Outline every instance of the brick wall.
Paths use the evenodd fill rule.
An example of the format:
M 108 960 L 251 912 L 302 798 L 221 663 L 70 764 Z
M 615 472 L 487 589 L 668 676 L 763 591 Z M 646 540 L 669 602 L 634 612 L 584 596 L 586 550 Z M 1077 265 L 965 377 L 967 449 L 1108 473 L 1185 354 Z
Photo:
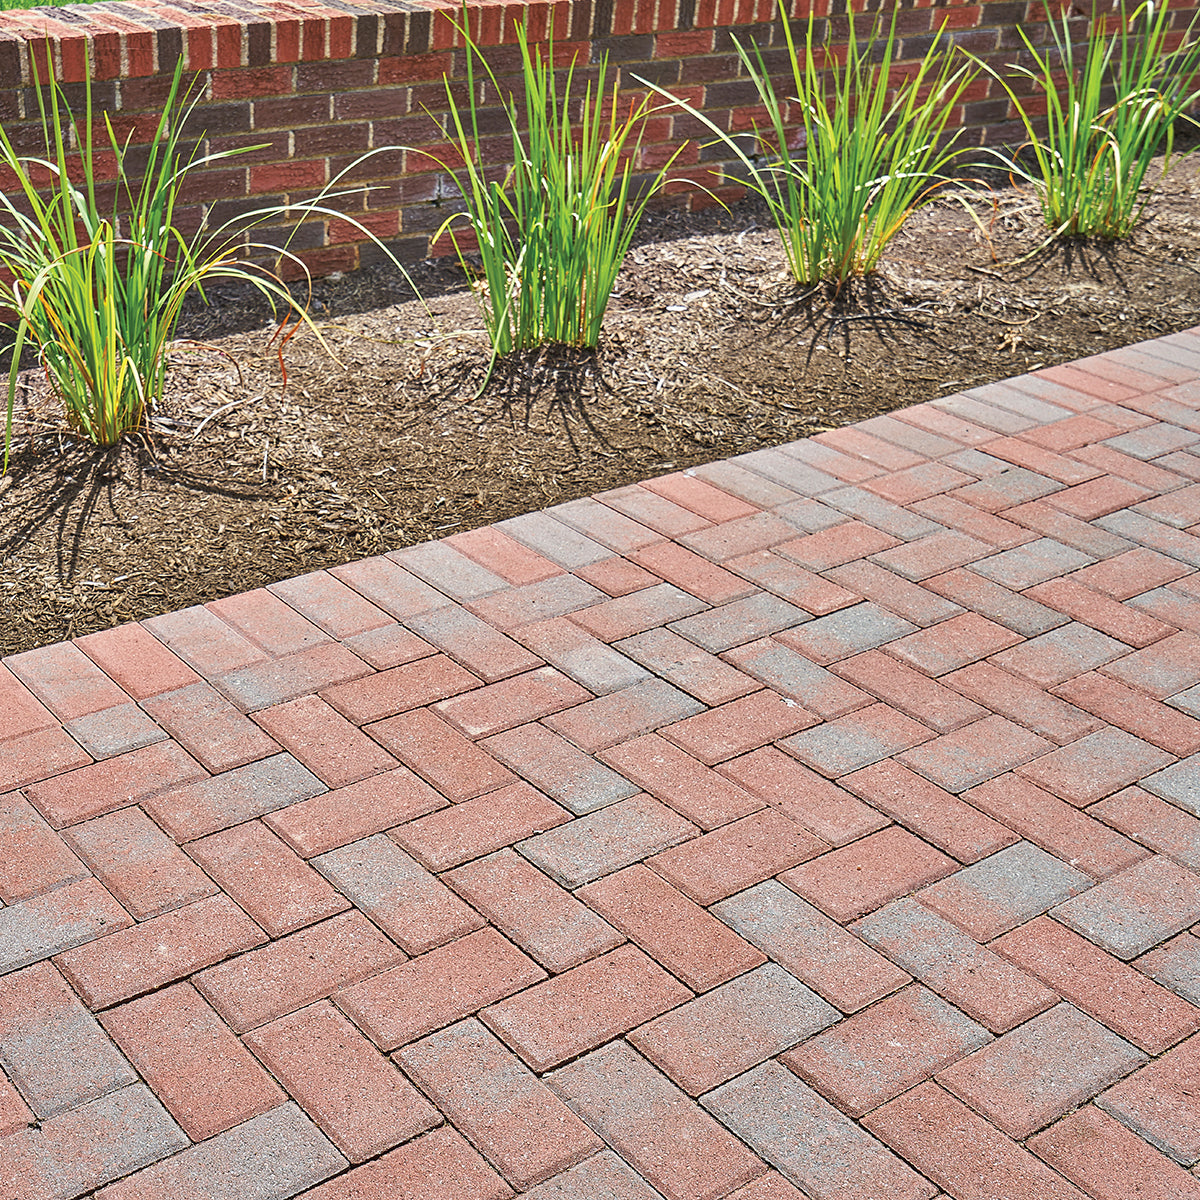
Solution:
M 333 201 L 408 261 L 426 255 L 431 235 L 455 209 L 453 178 L 421 150 L 446 153 L 435 117 L 445 117 L 447 74 L 460 100 L 465 94 L 465 52 L 454 24 L 464 10 L 447 0 L 111 0 L 90 6 L 0 12 L 0 120 L 16 146 L 32 152 L 41 144 L 33 62 L 63 82 L 75 111 L 83 111 L 83 81 L 91 72 L 93 102 L 136 147 L 150 135 L 178 60 L 201 98 L 191 120 L 206 153 L 251 145 L 253 151 L 197 172 L 189 182 L 181 225 L 215 224 L 263 206 L 303 203 L 341 174 L 344 184 L 370 184 L 371 192 Z M 522 20 L 539 40 L 552 20 L 560 57 L 594 76 L 606 53 L 624 88 L 637 91 L 632 75 L 645 77 L 684 96 L 725 129 L 748 130 L 757 116 L 755 90 L 740 70 L 732 39 L 764 46 L 770 68 L 783 66 L 782 31 L 773 0 L 560 0 L 556 3 L 493 3 L 469 0 L 471 34 L 484 47 L 503 84 L 520 68 L 515 25 Z M 918 59 L 943 21 L 952 40 L 998 66 L 1017 57 L 1019 22 L 1039 41 L 1046 34 L 1041 0 L 918 0 L 903 4 L 898 20 L 902 60 Z M 713 187 L 721 156 L 694 119 L 678 111 L 658 115 L 648 126 L 639 165 L 650 171 L 683 139 L 692 139 L 673 169 L 672 203 L 699 205 L 708 201 L 698 184 Z M 255 235 L 267 241 L 287 236 L 317 274 L 352 269 L 379 258 L 378 249 L 347 221 L 324 217 L 261 230 Z M 1019 139 L 1010 103 L 997 82 L 981 76 L 972 86 L 955 118 L 971 142 Z M 481 115 L 489 160 L 502 164 L 509 148 L 495 94 L 485 87 Z M 816 1 L 830 45 L 846 44 L 845 0 Z M 808 16 L 808 0 L 788 0 L 794 19 Z M 1184 5 L 1172 18 L 1180 29 L 1195 10 Z M 347 172 L 369 150 L 378 152 Z

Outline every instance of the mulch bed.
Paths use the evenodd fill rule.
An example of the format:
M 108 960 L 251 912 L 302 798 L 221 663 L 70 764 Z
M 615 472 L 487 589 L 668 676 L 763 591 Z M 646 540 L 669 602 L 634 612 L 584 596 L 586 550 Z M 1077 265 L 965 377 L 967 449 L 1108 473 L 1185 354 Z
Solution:
M 184 352 L 144 436 L 102 453 L 70 436 L 38 372 L 25 373 L 10 475 L 0 485 L 0 654 L 13 653 L 472 527 L 673 470 L 788 441 L 896 408 L 1192 326 L 1200 319 L 1200 175 L 1191 159 L 1176 164 L 1129 243 L 1060 245 L 1018 264 L 1045 236 L 1030 194 L 1008 190 L 975 204 L 979 224 L 949 193 L 917 215 L 894 243 L 878 276 L 841 292 L 803 296 L 789 285 L 777 236 L 761 205 L 651 215 L 626 263 L 596 356 L 539 354 L 499 366 L 485 388 L 489 357 L 474 300 L 457 265 L 442 259 L 413 270 L 423 305 L 393 268 L 316 282 L 312 314 L 338 360 L 332 362 L 309 331 L 287 343 L 284 388 L 267 313 L 246 293 L 218 289 L 188 313 L 181 333 L 224 352 Z

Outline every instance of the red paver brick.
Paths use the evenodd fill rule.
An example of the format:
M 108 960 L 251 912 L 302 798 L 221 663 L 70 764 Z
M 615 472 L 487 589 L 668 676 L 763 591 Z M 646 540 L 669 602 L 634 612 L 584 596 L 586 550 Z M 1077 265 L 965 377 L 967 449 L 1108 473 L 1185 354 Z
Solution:
M 126 624 L 76 639 L 74 643 L 129 695 L 137 701 L 199 681 L 199 676 L 156 638 L 139 624 Z
M 796 528 L 771 513 L 759 512 L 752 515 L 725 521 L 694 533 L 682 536 L 678 541 L 686 548 L 714 562 L 719 563 L 796 538 Z M 635 561 L 654 569 L 641 555 L 634 555 Z
M 437 1129 L 391 1151 L 375 1162 L 367 1163 L 307 1193 L 304 1200 L 440 1200 L 452 1196 L 457 1200 L 504 1200 L 513 1193 L 502 1179 L 459 1133 L 448 1126 Z
M 1060 992 L 1065 998 L 1124 1038 L 1152 1054 L 1158 1054 L 1200 1028 L 1200 1010 L 1045 915 L 997 939 L 992 948 Z
M 481 1019 L 539 1073 L 604 1043 L 693 997 L 691 992 L 636 947 L 622 946 L 482 1011 Z
M 1032 540 L 1034 535 L 1012 521 L 996 516 L 948 495 L 938 495 L 916 502 L 910 506 L 914 512 L 999 549 L 1008 549 Z
M 990 663 L 975 663 L 942 677 L 941 682 L 956 689 L 999 714 L 1058 744 L 1070 742 L 1103 727 L 1103 722 L 1059 699 L 1058 695 L 1066 695 L 1058 688 L 1054 696 L 1030 681 L 1011 674 Z
M 563 573 L 561 567 L 524 546 L 492 526 L 455 534 L 445 540 L 448 544 L 515 585 L 520 586 L 541 581 Z
M 144 710 L 210 772 L 215 774 L 279 752 L 280 746 L 207 683 L 199 682 L 177 690 L 161 693 L 142 702 Z
M 380 720 L 410 709 L 418 708 L 482 685 L 479 679 L 444 655 L 435 655 L 326 689 L 321 697 L 355 724 L 360 725 Z
M 43 814 L 53 827 L 61 828 L 149 798 L 162 792 L 207 777 L 202 768 L 173 741 L 159 743 L 110 759 L 73 770 L 25 788 L 25 795 Z
M 998 584 L 968 569 L 961 568 L 925 581 L 925 586 L 937 594 L 974 611 L 1024 636 L 1034 636 L 1066 623 L 1063 616 Z
M 576 896 L 636 942 L 655 959 L 695 991 L 705 991 L 766 961 L 763 955 L 644 865 L 634 865 L 578 890 Z
M 1022 435 L 1022 439 L 1061 453 L 1114 436 L 1123 429 L 1094 415 L 1088 416 L 1081 415 L 1053 422 L 1047 425 L 1029 430 Z M 1162 385 L 1150 377 L 1130 372 L 1152 388 Z M 1113 364 L 1105 362 L 1096 364 L 1102 370 L 1120 373 L 1122 369 Z M 1047 374 L 1053 378 L 1056 369 L 1052 368 Z M 1092 380 L 1098 379 L 1098 375 L 1094 373 L 1088 377 Z M 1087 372 L 1076 363 L 1075 367 Z
M 1184 757 L 1200 750 L 1200 722 L 1148 696 L 1144 692 L 1095 672 L 1089 672 L 1066 682 L 1055 689 L 1056 695 L 1120 728 L 1177 756 Z
M 332 568 L 331 573 L 375 604 L 400 620 L 447 605 L 447 597 L 386 557 L 377 556 Z
M 841 778 L 842 785 L 888 816 L 904 825 L 945 852 L 965 863 L 972 863 L 1018 840 L 1011 830 L 893 760 L 885 760 Z
M 1185 689 L 1200 681 L 1200 635 L 1189 631 L 1181 631 L 1154 644 L 1103 666 L 1103 673 L 1144 691 L 1160 700 Z
M 955 691 L 877 650 L 873 650 L 841 661 L 832 668 L 835 673 L 908 715 L 942 733 L 949 732 L 984 716 L 985 710 Z
M 543 667 L 534 671 L 481 688 L 470 694 L 442 701 L 434 705 L 433 711 L 468 737 L 474 738 L 487 736 L 548 715 L 592 699 L 592 694 L 551 667 Z
M 1007 518 L 1063 546 L 1069 547 L 1094 559 L 1104 559 L 1128 550 L 1134 545 L 1130 540 L 1095 524 L 1082 521 L 1049 504 L 1050 497 L 1008 509 Z M 1061 559 L 1064 552 L 1058 550 Z
M 987 443 L 979 448 L 984 452 L 1005 461 L 1068 485 L 1078 484 L 1097 477 L 1101 472 L 1097 468 L 1085 465 L 1070 457 L 1058 454 L 1019 437 L 1003 437 Z
M 1068 679 L 1101 666 L 1128 653 L 1127 646 L 1081 623 L 1070 622 L 993 657 L 993 665 L 1045 688 L 1055 687 Z
M 278 937 L 346 909 L 350 903 L 259 821 L 251 821 L 188 844 L 187 850 L 212 878 L 273 937 Z
M 58 955 L 57 964 L 91 1008 L 103 1008 L 162 986 L 268 940 L 260 928 L 224 895 L 216 895 Z
M 426 641 L 454 659 L 486 683 L 491 683 L 542 666 L 542 659 L 476 615 L 456 605 L 435 610 L 407 620 L 407 624 Z
M 700 712 L 704 706 L 663 680 L 652 679 L 631 687 L 592 700 L 546 718 L 544 723 L 585 750 L 592 753 Z
M 945 492 L 972 481 L 972 477 L 939 463 L 923 463 L 865 483 L 867 489 L 898 504 L 908 506 L 917 501 Z
M 62 722 L 128 702 L 128 696 L 100 669 L 76 647 L 68 643 L 59 643 L 32 650 L 7 658 L 4 665 Z
M 721 765 L 721 771 L 751 793 L 760 797 L 821 839 L 834 845 L 842 845 L 888 824 L 887 819 L 842 789 L 773 747 L 764 748 Z
M 1135 841 L 1194 869 L 1200 869 L 1200 820 L 1139 788 L 1131 787 L 1093 806 L 1089 811 L 1091 815 L 1122 831 Z
M 104 1013 L 99 1019 L 193 1141 L 205 1139 L 284 1102 L 285 1095 L 192 986 L 183 982 Z
M 1099 879 L 1105 879 L 1148 856 L 1131 841 L 1093 818 L 1019 776 L 1006 773 L 964 793 L 964 798 L 977 808 L 1002 822 L 1026 839 Z
M 0 1074 L 0 1138 L 23 1129 L 35 1120 L 34 1115 L 8 1080 Z
M 912 583 L 867 560 L 860 560 L 825 573 L 825 577 L 848 589 L 853 590 L 882 608 L 920 627 L 930 625 L 961 613 L 960 606 L 931 591 L 923 585 Z
M 1182 482 L 1179 476 L 1106 445 L 1092 445 L 1077 449 L 1072 453 L 1073 457 L 1112 475 L 1129 481 L 1156 493 L 1170 491 Z
M 874 562 L 908 581 L 915 583 L 976 561 L 993 554 L 996 548 L 992 543 L 978 540 L 958 531 L 942 531 L 900 545 L 871 557 Z
M 925 460 L 925 456 L 913 453 L 894 442 L 873 436 L 854 426 L 847 426 L 818 434 L 807 441 L 814 443 L 831 446 L 847 454 L 856 456 L 891 471 L 901 470 L 921 465 Z
M 680 472 L 645 481 L 641 486 L 657 493 L 713 522 L 723 522 L 754 514 L 757 510 L 754 506 L 693 476 L 690 472 Z
M 826 853 L 780 875 L 781 881 L 839 922 L 845 923 L 958 869 L 959 864 L 899 827 L 889 827 L 842 848 Z
M 1087 1200 L 1084 1194 L 986 1121 L 932 1082 L 926 1082 L 864 1117 L 861 1123 L 958 1200 L 1061 1200 Z
M 612 748 L 604 753 L 604 759 L 628 778 L 704 829 L 712 829 L 762 808 L 764 802 L 656 734 L 649 734 Z
M 775 547 L 778 553 L 806 568 L 817 572 L 826 571 L 854 560 L 867 557 L 900 544 L 897 539 L 867 524 L 853 520 L 818 532 L 784 542 Z
M 309 857 L 414 819 L 445 805 L 445 798 L 406 768 L 402 767 L 293 804 L 268 814 L 264 821 L 302 856 Z
M 669 682 L 709 705 L 719 705 L 759 689 L 759 682 L 668 629 L 656 629 L 616 643 L 615 648 Z
M 764 690 L 665 727 L 662 734 L 699 760 L 711 766 L 817 724 L 819 719 L 792 701 Z
M 636 591 L 653 586 L 661 582 L 660 577 L 644 569 L 626 558 L 611 558 L 576 568 L 572 574 L 613 597 L 624 596 Z M 670 545 L 673 543 L 663 542 L 655 545 Z
M 603 601 L 606 594 L 574 575 L 561 574 L 546 580 L 496 593 L 468 603 L 467 607 L 480 618 L 501 631 L 510 632 L 526 624 L 561 616 Z M 558 526 L 566 533 L 566 526 Z
M 55 727 L 36 731 L 19 737 L 0 742 L 0 788 L 6 789 L 24 786 L 88 764 L 92 760 L 71 737 L 55 724 Z
M 264 652 L 214 614 L 199 605 L 142 622 L 143 628 L 164 644 L 202 676 L 213 678 L 267 660 Z
M 423 817 L 392 830 L 390 836 L 431 870 L 442 871 L 564 823 L 570 819 L 569 813 L 523 781 L 518 782 Z
M 1196 1081 L 1200 1074 L 1200 1034 L 1196 1034 L 1103 1094 L 1096 1103 L 1140 1136 L 1178 1161 L 1190 1165 L 1200 1159 L 1200 1097 L 1197 1093 Z
M 385 670 L 435 654 L 434 648 L 402 625 L 393 621 L 383 626 L 344 639 L 344 645 L 356 657 L 377 670 Z M 359 670 L 351 678 L 367 673 Z
M 85 878 L 90 872 L 71 850 L 61 835 L 51 830 L 39 813 L 17 792 L 0 795 L 0 843 L 5 848 L 0 857 L 0 900 L 7 904 L 46 892 L 62 884 Z
M 535 651 L 543 660 L 595 694 L 612 692 L 646 679 L 649 673 L 618 650 L 607 645 L 567 618 L 555 618 L 522 627 L 518 634 L 522 643 Z
M 0 741 L 55 727 L 58 723 L 56 717 L 4 666 L 0 665 Z
M 819 575 L 785 559 L 772 551 L 763 550 L 729 561 L 726 565 L 746 578 L 814 615 L 824 615 L 863 599 L 859 593 L 842 587 Z
M 1002 717 L 993 715 L 922 745 L 905 751 L 897 756 L 899 761 L 949 791 L 957 793 L 997 775 L 1052 748 L 1052 744 Z
M 669 583 L 661 583 L 619 598 L 611 599 L 571 613 L 569 618 L 603 642 L 620 640 L 703 611 L 706 607 L 705 602 Z
M 550 1081 L 555 1090 L 668 1200 L 715 1200 L 767 1171 L 763 1162 L 629 1047 L 616 1042 L 556 1072 Z
M 773 1172 L 764 1176 L 730 1194 L 729 1200 L 802 1200 L 803 1194 L 777 1174 Z
M 406 956 L 358 911 L 349 911 L 275 941 L 252 952 L 199 973 L 192 981 L 235 1031 L 241 1033 L 331 995 L 334 991 L 406 961 Z
M 1094 1105 L 1088 1105 L 1069 1115 L 1028 1141 L 1028 1147 L 1047 1163 L 1098 1200 L 1128 1200 L 1133 1196 L 1147 1200 L 1200 1200 L 1200 1182 Z
M 215 686 L 245 711 L 254 711 L 371 675 L 371 669 L 365 662 L 340 643 L 329 642 L 232 672 L 215 679 Z
M 1069 1004 L 1061 1004 L 939 1072 L 937 1082 L 960 1097 L 1009 1135 L 1022 1139 L 1093 1096 L 1146 1061 L 1146 1056 L 1109 1030 Z
M 398 1051 L 395 1057 L 457 1127 L 462 1129 L 513 1185 L 523 1189 L 543 1181 L 605 1147 L 603 1142 L 477 1020 L 469 1019 Z
M 515 852 L 506 849 L 447 873 L 442 878 L 509 938 L 551 972 L 563 972 L 624 942 L 624 936 Z
M 131 914 L 140 921 L 214 894 L 219 888 L 139 808 L 131 807 L 72 827 L 66 836 L 97 876 Z
M 924 403 L 899 410 L 892 415 L 898 420 L 961 443 L 966 446 L 974 446 L 993 439 L 996 435 L 994 431 L 975 424 L 953 413 L 933 407 L 932 403 Z
M 1174 632 L 1172 627 L 1118 601 L 1068 578 L 1051 580 L 1028 589 L 1024 594 L 1131 646 L 1145 647 Z
M 992 1036 L 982 1027 L 920 984 L 912 984 L 782 1055 L 780 1060 L 851 1116 L 858 1117 L 989 1042 Z
M 1009 648 L 1022 640 L 1017 634 L 972 611 L 888 643 L 885 651 L 929 676 L 940 676 L 965 666 L 969 663 Z
M 440 591 L 458 601 L 481 597 L 507 588 L 508 581 L 485 568 L 442 540 L 422 542 L 396 551 L 388 552 L 387 556 Z
M 129 915 L 96 879 L 90 877 L 58 887 L 43 895 L 31 897 L 0 908 L 0 973 L 23 967 L 125 928 L 133 923 Z
M 303 617 L 292 607 L 266 589 L 260 588 L 207 603 L 205 607 L 258 645 L 272 657 L 292 653 L 329 640 L 329 636 Z
M 361 983 L 342 989 L 333 999 L 383 1050 L 392 1050 L 546 978 L 545 972 L 492 928 L 485 928 L 431 951 Z
M 1121 601 L 1126 600 L 1145 591 L 1167 584 L 1191 572 L 1191 568 L 1173 559 L 1146 548 L 1136 548 L 1118 556 L 1073 572 L 1068 578 Z
M 1170 754 L 1119 729 L 1105 728 L 1015 768 L 1015 773 L 1079 807 L 1084 807 L 1174 762 Z
M 442 1116 L 367 1039 L 330 1003 L 323 1001 L 253 1030 L 244 1040 L 345 1155 L 354 1163 L 368 1159 L 441 1123 Z
M 1153 495 L 1151 491 L 1114 476 L 1106 475 L 1057 492 L 1045 501 L 1084 521 L 1091 521 L 1101 516 L 1130 506 Z
M 335 638 L 342 640 L 385 627 L 392 623 L 391 617 L 323 569 L 271 585 L 267 590 L 278 596 L 308 620 Z
M 633 562 L 708 604 L 718 605 L 753 594 L 755 586 L 675 542 L 664 542 L 636 552 L 630 556 Z
M 826 843 L 812 836 L 805 829 L 776 810 L 768 808 L 647 859 L 646 865 L 700 904 L 706 906 L 762 881 L 827 849 Z

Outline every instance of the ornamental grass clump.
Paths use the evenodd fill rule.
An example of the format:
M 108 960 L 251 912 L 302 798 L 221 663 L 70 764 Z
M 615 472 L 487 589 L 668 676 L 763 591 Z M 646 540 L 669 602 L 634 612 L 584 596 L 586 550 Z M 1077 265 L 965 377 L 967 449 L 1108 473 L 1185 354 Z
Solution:
M 783 24 L 790 64 L 790 95 L 781 95 L 757 46 L 751 51 L 735 40 L 735 48 L 767 114 L 769 129 L 757 129 L 759 154 L 747 153 L 736 134 L 721 129 L 703 113 L 680 101 L 680 106 L 707 126 L 739 162 L 746 184 L 767 202 L 781 236 L 790 271 L 798 283 L 841 282 L 873 272 L 886 248 L 913 212 L 932 199 L 957 151 L 945 129 L 974 72 L 968 61 L 956 66 L 939 30 L 925 55 L 896 86 L 892 81 L 897 47 L 895 11 L 883 42 L 878 17 L 864 43 L 858 44 L 852 13 L 845 61 L 840 64 L 814 42 L 816 23 L 810 15 L 803 47 L 798 49 L 786 18 Z M 798 107 L 803 129 L 797 130 L 792 106 Z
M 469 109 L 465 123 L 446 83 L 450 122 L 442 131 L 463 163 L 456 176 L 466 211 L 446 220 L 437 237 L 462 220 L 473 234 L 482 267 L 475 288 L 495 357 L 550 344 L 595 349 L 614 283 L 641 217 L 682 148 L 674 153 L 651 180 L 636 186 L 633 171 L 652 107 L 648 98 L 621 105 L 616 84 L 606 89 L 607 60 L 600 62 L 597 81 L 584 88 L 580 121 L 572 122 L 571 113 L 580 105 L 573 60 L 560 95 L 553 65 L 553 30 L 545 48 L 530 49 L 524 26 L 518 25 L 524 96 L 520 103 L 510 91 L 502 102 L 511 139 L 513 165 L 501 180 L 488 171 L 481 154 L 476 60 L 497 94 L 504 94 L 489 64 L 466 32 Z M 459 250 L 460 262 L 469 269 L 465 254 Z
M 1082 50 L 1073 43 L 1068 12 L 1048 23 L 1053 43 L 1039 51 L 1022 27 L 1017 28 L 1034 65 L 1009 64 L 1008 70 L 1031 81 L 1048 103 L 1044 122 L 1029 112 L 1007 78 L 997 75 L 1016 106 L 1027 135 L 1025 165 L 1019 156 L 996 155 L 1016 175 L 1033 183 L 1051 239 L 1076 236 L 1115 240 L 1129 236 L 1151 194 L 1142 188 L 1155 156 L 1164 150 L 1164 174 L 1174 150 L 1174 126 L 1181 117 L 1196 124 L 1187 112 L 1200 98 L 1195 78 L 1200 67 L 1200 40 L 1194 39 L 1195 17 L 1179 43 L 1169 51 L 1168 4 L 1142 3 L 1128 17 L 1122 1 L 1119 30 L 1107 37 L 1103 15 L 1095 17 Z

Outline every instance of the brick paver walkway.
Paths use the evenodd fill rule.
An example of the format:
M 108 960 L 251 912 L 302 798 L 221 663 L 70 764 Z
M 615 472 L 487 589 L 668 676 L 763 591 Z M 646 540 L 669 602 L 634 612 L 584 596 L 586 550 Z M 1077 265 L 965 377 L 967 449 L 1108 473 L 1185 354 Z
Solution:
M 1199 330 L 918 406 L 854 426 L 5 660 L 0 690 L 0 1197 L 138 1200 L 489 1200 L 521 1192 L 538 1200 L 929 1200 L 1197 1200 L 1200 1196 L 1200 353 Z

